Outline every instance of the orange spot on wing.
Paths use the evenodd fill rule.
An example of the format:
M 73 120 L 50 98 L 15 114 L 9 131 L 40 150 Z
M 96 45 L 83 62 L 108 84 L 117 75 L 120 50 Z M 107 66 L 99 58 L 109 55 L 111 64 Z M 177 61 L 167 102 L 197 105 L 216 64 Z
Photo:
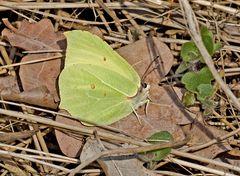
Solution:
M 92 84 L 90 85 L 91 89 L 95 89 L 96 88 L 95 84 Z

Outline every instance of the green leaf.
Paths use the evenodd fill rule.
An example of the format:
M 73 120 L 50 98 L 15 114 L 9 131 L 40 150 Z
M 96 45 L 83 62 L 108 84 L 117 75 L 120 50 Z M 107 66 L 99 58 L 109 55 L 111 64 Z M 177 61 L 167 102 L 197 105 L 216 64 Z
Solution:
M 211 56 L 214 54 L 214 45 L 213 36 L 212 32 L 209 31 L 207 27 L 203 26 L 200 31 L 201 31 L 201 37 L 206 48 Z
M 143 154 L 142 154 L 141 158 L 145 157 L 144 158 L 145 161 L 159 161 L 165 158 L 171 152 L 171 148 L 166 148 L 158 150 L 157 150 L 146 152 Z M 173 138 L 171 134 L 169 132 L 165 131 L 161 131 L 154 134 L 149 138 L 147 140 L 149 143 L 154 144 L 160 143 L 163 142 L 168 142 L 173 140 Z
M 199 51 L 195 44 L 193 43 L 195 42 L 187 42 L 183 44 L 181 48 L 181 52 L 180 54 L 183 60 L 183 61 L 188 62 L 198 61 L 200 56 L 201 56 Z
M 198 91 L 197 96 L 198 100 L 203 101 L 204 101 L 208 98 L 212 96 L 214 92 L 213 87 L 211 84 L 200 84 L 197 88 Z
M 197 93 L 198 91 L 198 86 L 202 84 L 211 84 L 211 82 L 213 79 L 213 77 L 208 67 L 204 67 L 198 72 L 188 72 L 185 74 L 183 76 L 181 80 L 182 83 L 185 84 L 186 89 L 194 93 Z
M 218 43 L 214 44 L 214 53 L 222 48 L 222 44 L 220 42 L 216 42 Z
M 181 62 L 176 71 L 175 74 L 179 74 L 184 72 L 185 71 L 189 68 L 189 63 L 185 62 L 184 60 L 183 62 Z
M 185 93 L 183 97 L 183 103 L 185 106 L 189 106 L 194 105 L 196 100 L 195 95 L 194 93 L 188 91 L 188 92 Z
M 136 71 L 117 53 L 105 42 L 100 38 L 88 32 L 76 30 L 64 33 L 67 39 L 67 46 L 65 62 L 65 66 L 60 75 L 59 80 L 59 89 L 61 101 L 60 104 L 60 108 L 67 110 L 72 115 L 78 117 L 82 120 L 99 125 L 109 125 L 127 116 L 136 108 L 146 102 L 148 91 L 148 87 L 138 94 L 140 87 L 140 78 Z

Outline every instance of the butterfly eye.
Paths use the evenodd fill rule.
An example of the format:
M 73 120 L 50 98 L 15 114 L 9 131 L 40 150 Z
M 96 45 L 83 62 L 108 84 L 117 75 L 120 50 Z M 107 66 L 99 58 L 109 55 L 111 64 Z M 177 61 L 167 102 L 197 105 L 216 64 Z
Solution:
M 147 83 L 143 82 L 141 84 L 142 88 L 145 88 L 149 85 Z

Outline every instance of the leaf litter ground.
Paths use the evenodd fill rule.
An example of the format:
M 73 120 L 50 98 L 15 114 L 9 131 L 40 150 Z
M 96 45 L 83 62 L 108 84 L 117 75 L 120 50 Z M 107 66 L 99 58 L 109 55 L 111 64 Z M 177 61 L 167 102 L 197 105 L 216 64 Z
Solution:
M 190 140 L 183 146 L 178 146 L 179 151 L 190 151 L 197 156 L 207 158 L 210 162 L 203 162 L 206 166 L 218 170 L 220 166 L 214 166 L 210 161 L 225 159 L 231 164 L 239 165 L 236 159 L 239 155 L 234 151 L 238 148 L 237 137 L 221 141 L 221 137 L 236 129 L 233 118 L 229 119 L 236 111 L 229 109 L 223 93 L 219 91 L 220 96 L 215 98 L 222 106 L 216 109 L 218 113 L 204 117 L 198 104 L 189 110 L 181 104 L 184 89 L 177 79 L 171 76 L 178 63 L 179 41 L 171 42 L 167 45 L 161 41 L 170 42 L 164 37 L 177 38 L 185 37 L 184 28 L 176 25 L 176 19 L 173 12 L 172 16 L 161 19 L 161 26 L 165 33 L 160 32 L 156 26 L 160 23 L 159 18 L 152 18 L 150 26 L 157 29 L 154 34 L 159 38 L 153 38 L 155 50 L 150 50 L 151 43 L 145 37 L 149 33 L 149 28 L 144 30 L 142 23 L 145 19 L 141 17 L 139 22 L 129 27 L 128 40 L 121 40 L 124 33 L 121 26 L 116 25 L 120 35 L 116 43 L 112 42 L 112 46 L 120 49 L 116 50 L 134 67 L 141 77 L 144 76 L 146 70 L 151 71 L 146 73 L 145 82 L 151 85 L 150 96 L 150 102 L 146 109 L 143 107 L 136 112 L 139 114 L 141 125 L 134 114 L 133 114 L 111 125 L 121 131 L 130 136 L 135 140 L 141 142 L 155 132 L 168 131 L 173 135 L 175 141 L 180 141 L 190 136 Z M 51 156 L 52 160 L 58 160 L 65 155 L 64 159 L 60 160 L 63 166 L 54 171 L 55 166 L 47 167 L 48 162 L 46 158 L 44 163 L 36 166 L 32 163 L 36 162 L 27 157 L 29 153 L 25 154 L 27 158 L 23 158 L 30 164 L 21 166 L 22 162 L 19 152 L 12 148 L 4 148 L 0 151 L 6 150 L 13 152 L 10 156 L 16 155 L 14 159 L 5 158 L 1 163 L 4 171 L 18 175 L 27 175 L 27 173 L 53 173 L 57 175 L 62 171 L 69 174 L 79 161 L 84 162 L 94 150 L 97 154 L 102 151 L 111 149 L 132 147 L 135 143 L 120 141 L 116 136 L 116 139 L 103 137 L 102 134 L 117 134 L 101 128 L 84 126 L 79 122 L 59 116 L 55 117 L 48 112 L 42 112 L 38 109 L 32 112 L 26 107 L 17 108 L 11 105 L 3 104 L 3 108 L 8 110 L 22 112 L 27 116 L 32 113 L 44 118 L 56 120 L 54 125 L 32 120 L 20 121 L 13 115 L 11 120 L 8 115 L 1 119 L 3 136 L 1 140 L 2 146 L 15 147 L 25 147 L 39 151 L 61 154 L 62 156 Z M 4 72 L 0 78 L 0 87 L 2 99 L 34 106 L 56 111 L 59 101 L 57 85 L 57 79 L 62 67 L 60 58 L 48 61 L 22 65 L 13 70 L 12 67 L 2 68 Z M 11 59 L 11 63 L 24 63 L 28 61 L 37 60 L 59 56 L 59 50 L 66 48 L 62 32 L 55 32 L 53 23 L 48 19 L 39 20 L 35 23 L 30 23 L 19 17 L 17 24 L 13 19 L 4 20 L 5 28 L 2 32 L 3 42 L 9 42 L 9 47 L 3 47 L 1 53 L 4 58 L 3 50 L 7 51 Z M 175 173 L 188 174 L 172 162 L 174 160 L 174 150 L 171 156 L 164 161 L 158 163 L 157 169 L 152 171 L 143 167 L 142 161 L 138 160 L 134 154 L 127 157 L 121 156 L 97 159 L 100 166 L 106 175 L 116 175 L 120 172 L 125 175 L 131 175 L 131 172 L 147 175 L 156 175 L 162 171 L 169 171 Z M 230 69 L 239 66 L 237 59 L 239 53 L 232 49 L 237 42 L 239 31 L 234 33 L 234 28 L 229 29 L 227 24 L 234 23 L 235 18 L 233 15 L 230 22 L 223 25 L 221 29 L 224 33 L 224 42 L 231 42 L 224 58 L 224 65 L 216 60 L 217 67 L 226 66 Z M 111 41 L 111 36 L 106 35 L 113 32 L 110 26 L 105 22 L 107 31 L 96 23 L 99 28 L 95 30 L 90 25 L 78 26 L 82 22 L 74 23 L 66 21 L 60 23 L 59 31 L 66 30 L 70 26 L 74 29 L 90 29 L 99 32 L 101 28 L 100 35 Z M 239 93 L 237 72 L 229 71 L 225 74 L 229 83 L 237 95 Z M 61 124 L 87 129 L 84 134 L 65 128 Z M 90 164 L 83 172 L 93 168 L 92 172 L 100 172 L 99 167 Z M 128 18 L 133 17 L 136 12 L 120 11 Z M 218 121 L 227 125 L 227 129 L 217 128 Z M 201 146 L 217 139 L 217 143 L 200 148 Z M 153 62 L 156 56 L 153 51 L 157 52 L 159 62 Z M 97 8 L 96 12 L 106 11 L 108 13 L 104 5 L 101 10 Z M 221 170 L 233 174 L 237 174 L 229 171 L 226 166 Z M 215 124 L 211 127 L 207 123 L 206 118 L 212 119 L 209 123 Z M 205 11 L 215 12 L 216 9 L 205 8 Z M 172 2 L 169 7 L 179 6 L 179 4 Z M 66 11 L 59 10 L 59 14 L 64 16 Z M 169 85 L 169 78 L 176 80 Z M 197 173 L 201 169 L 195 168 L 193 172 Z M 153 14 L 154 7 L 148 6 Z M 22 54 L 21 51 L 28 51 L 28 54 Z M 15 169 L 8 166 L 11 162 Z M 127 46 L 120 47 L 121 42 Z M 115 21 L 118 16 L 112 15 Z M 110 14 L 115 14 L 111 8 Z M 133 35 L 137 30 L 139 35 Z M 1 62 L 6 66 L 7 61 Z M 226 117 L 219 120 L 219 116 Z M 197 8 L 195 3 L 192 8 Z M 20 9 L 20 13 L 26 13 Z M 210 25 L 213 31 L 214 25 Z M 205 169 L 206 173 L 211 171 Z M 106 141 L 111 141 L 111 145 Z M 192 168 L 188 165 L 184 167 Z M 173 165 L 177 169 L 172 169 Z M 139 40 L 134 41 L 135 37 Z M 42 53 L 33 53 L 37 51 Z M 87 17 L 83 16 L 78 19 Z M 92 148 L 87 147 L 89 144 Z

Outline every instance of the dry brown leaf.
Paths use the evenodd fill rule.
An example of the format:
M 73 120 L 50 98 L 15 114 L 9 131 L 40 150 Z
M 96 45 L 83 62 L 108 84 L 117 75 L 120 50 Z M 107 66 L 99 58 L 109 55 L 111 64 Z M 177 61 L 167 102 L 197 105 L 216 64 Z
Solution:
M 139 115 L 141 124 L 139 122 L 135 114 L 131 114 L 127 117 L 111 125 L 112 126 L 121 130 L 133 136 L 140 137 L 138 138 L 144 139 L 159 131 L 166 131 L 170 132 L 173 136 L 175 140 L 183 140 L 185 137 L 184 133 L 182 130 L 180 125 L 187 124 L 191 123 L 194 120 L 195 116 L 194 114 L 190 113 L 183 108 L 180 102 L 182 96 L 181 89 L 177 88 L 171 88 L 170 86 L 166 86 L 162 87 L 153 85 L 150 90 L 150 98 L 153 102 L 146 106 L 146 112 L 141 109 L 137 111 L 138 115 Z
M 55 130 L 56 138 L 58 142 L 59 146 L 61 150 L 66 156 L 71 157 L 79 157 L 81 150 L 83 146 L 83 142 L 81 137 L 75 138 L 77 137 L 75 137 L 69 133 L 64 133 L 64 132 L 59 130 Z M 70 125 L 77 126 L 81 128 L 86 128 L 86 126 L 83 126 L 80 122 L 75 120 L 75 119 L 66 118 L 59 115 L 56 116 L 56 121 L 61 123 Z M 62 110 L 58 111 L 61 113 L 67 114 L 69 115 L 68 111 Z
M 15 91 L 14 89 L 6 88 L 3 90 L 2 90 L 0 94 L 3 99 L 18 102 L 25 103 L 38 106 L 56 109 L 57 108 L 57 104 L 56 104 L 52 95 L 49 91 L 45 86 L 41 86 L 43 87 L 37 87 L 28 91 L 18 92 L 20 91 Z
M 138 73 L 141 78 L 144 75 L 146 71 L 152 71 L 154 68 L 154 71 L 147 75 L 146 79 L 144 79 L 144 82 L 149 84 L 150 85 L 154 84 L 158 84 L 163 77 L 168 73 L 171 68 L 173 64 L 173 56 L 170 50 L 167 45 L 162 42 L 158 39 L 154 37 L 153 36 L 153 41 L 154 43 L 152 47 L 148 47 L 149 45 L 151 46 L 151 39 L 149 42 L 148 38 L 144 38 L 133 43 L 125 46 L 118 49 L 117 52 L 131 64 Z M 158 68 L 157 64 L 157 61 L 155 60 L 159 60 L 160 64 Z M 155 58 L 158 54 L 160 56 L 159 58 Z M 156 52 L 156 56 L 154 56 L 153 52 Z M 161 73 L 158 72 L 160 71 Z
M 18 85 L 18 81 L 17 83 L 16 77 L 12 76 L 3 76 L 5 77 L 0 77 L 0 93 L 1 95 L 1 91 L 6 89 L 10 89 L 15 92 L 19 92 L 20 91 Z
M 216 139 L 219 137 L 226 135 L 228 132 L 225 131 L 212 126 L 206 125 L 203 121 L 195 120 L 194 122 L 186 133 L 191 134 L 191 138 L 189 142 L 188 143 L 189 146 L 198 146 L 206 143 L 211 140 Z M 229 144 L 228 140 L 224 140 L 223 144 L 222 142 L 220 142 L 218 143 L 202 149 L 194 152 L 194 154 L 208 158 L 212 159 L 216 157 L 218 155 L 222 153 L 232 149 L 230 145 Z
M 150 84 L 150 93 L 149 97 L 151 101 L 146 107 L 146 111 L 140 109 L 137 112 L 140 118 L 141 124 L 138 122 L 136 115 L 132 114 L 125 118 L 111 125 L 131 135 L 144 139 L 152 135 L 153 133 L 161 131 L 169 131 L 173 136 L 175 140 L 181 140 L 185 138 L 184 133 L 179 125 L 188 124 L 192 122 L 195 117 L 195 115 L 189 112 L 183 107 L 181 103 L 182 95 L 181 89 L 177 88 L 172 88 L 169 86 L 160 87 L 158 84 L 163 77 L 168 73 L 172 66 L 173 62 L 173 56 L 170 50 L 167 45 L 162 42 L 158 39 L 153 37 L 154 45 L 150 45 L 153 47 L 148 47 L 151 42 L 145 38 L 121 48 L 117 50 L 119 54 L 123 56 L 136 70 L 141 78 L 147 69 L 154 70 L 148 74 L 144 82 Z M 154 62 L 154 56 L 153 52 L 157 53 L 154 55 L 160 55 L 160 63 L 159 61 L 160 66 L 158 68 L 156 62 Z
M 228 154 L 229 154 L 236 157 L 240 157 L 240 150 L 238 149 L 233 149 L 229 151 Z
M 20 27 L 17 29 L 5 22 L 8 26 L 9 29 L 5 28 L 2 32 L 2 36 L 12 44 L 10 45 L 30 51 L 54 50 L 58 50 L 64 47 L 64 37 L 62 33 L 55 33 L 53 25 L 49 19 L 44 19 L 39 22 L 32 24 L 25 20 L 21 22 Z M 54 97 L 55 101 L 59 100 L 57 91 L 56 86 L 57 82 L 57 78 L 60 72 L 61 60 L 56 58 L 55 60 L 47 61 L 39 63 L 25 65 L 21 65 L 19 73 L 23 88 L 26 91 L 33 89 L 37 87 L 46 86 L 50 92 Z M 43 54 L 29 54 L 23 58 L 21 62 L 51 57 L 57 55 L 54 53 L 45 53 Z
M 136 158 L 136 155 L 130 155 L 126 156 L 116 156 L 102 157 L 96 161 L 99 163 L 103 170 L 106 176 L 129 176 L 133 175 L 142 176 L 155 176 L 158 174 L 155 174 L 149 170 L 148 170 L 144 167 L 142 162 Z M 89 138 L 83 148 L 83 150 L 80 157 L 81 162 L 83 162 L 92 157 L 100 153 L 105 150 L 106 150 L 97 140 L 93 140 Z M 111 149 L 117 148 L 117 146 L 109 143 L 104 142 L 103 145 L 107 144 L 107 147 Z
M 38 87 L 46 86 L 51 94 L 53 95 L 55 102 L 59 102 L 59 99 L 56 86 L 57 84 L 57 79 L 60 72 L 60 62 L 59 58 L 58 60 L 54 60 L 48 61 L 41 63 L 32 64 L 28 65 L 24 65 L 20 67 L 19 75 L 21 79 L 22 85 L 24 90 L 27 91 L 31 90 Z M 44 54 L 32 55 L 33 54 L 26 56 L 22 59 L 22 62 L 49 57 L 53 56 L 53 54 Z

